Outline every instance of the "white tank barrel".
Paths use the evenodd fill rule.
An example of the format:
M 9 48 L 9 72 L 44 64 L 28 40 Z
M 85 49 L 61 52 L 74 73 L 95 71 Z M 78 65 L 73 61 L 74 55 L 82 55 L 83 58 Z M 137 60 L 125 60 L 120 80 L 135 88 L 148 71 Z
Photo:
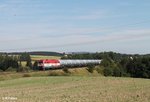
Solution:
M 60 64 L 63 65 L 79 65 L 92 64 L 100 64 L 101 60 L 59 60 Z

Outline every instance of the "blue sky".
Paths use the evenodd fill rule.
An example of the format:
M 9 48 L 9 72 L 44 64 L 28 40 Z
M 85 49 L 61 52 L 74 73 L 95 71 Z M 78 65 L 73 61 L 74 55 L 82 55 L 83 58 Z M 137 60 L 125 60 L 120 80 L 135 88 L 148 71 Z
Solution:
M 96 52 L 107 51 L 113 51 L 123 53 L 139 53 L 141 54 L 150 53 L 150 46 L 149 48 L 150 40 L 150 28 L 150 0 L 0 0 L 0 51 L 5 51 L 9 52 L 16 51 L 55 51 L 59 52 L 84 51 Z

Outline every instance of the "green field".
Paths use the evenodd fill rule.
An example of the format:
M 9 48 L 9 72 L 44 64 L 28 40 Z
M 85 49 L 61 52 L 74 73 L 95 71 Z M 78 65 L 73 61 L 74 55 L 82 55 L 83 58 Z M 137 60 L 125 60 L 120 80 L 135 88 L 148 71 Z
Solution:
M 123 78 L 104 77 L 96 76 L 98 77 L 80 76 L 52 76 L 46 77 L 29 77 L 10 80 L 8 80 L 0 81 L 0 102 L 52 102 L 149 102 L 150 98 L 150 80 L 148 79 L 143 79 Z
M 31 59 L 32 61 L 44 59 L 60 59 L 62 57 L 56 56 L 45 56 L 35 55 L 31 55 Z
M 69 69 L 70 75 L 66 75 L 62 70 L 48 71 L 31 71 L 31 70 L 27 73 L 5 72 L 0 72 L 0 102 L 149 102 L 150 98 L 150 80 L 148 79 L 128 78 L 106 77 L 101 76 L 96 70 L 92 74 L 87 71 L 85 66 L 85 68 L 71 69 Z M 32 62 L 33 64 L 35 60 L 45 59 L 60 59 L 60 57 L 50 56 L 31 56 Z M 27 62 L 22 62 L 22 65 L 25 66 Z
M 58 56 L 47 56 L 35 55 L 31 55 L 32 64 L 34 64 L 35 61 L 43 59 L 60 59 L 62 57 Z M 22 61 L 21 64 L 22 62 L 22 66 L 26 66 L 26 61 Z

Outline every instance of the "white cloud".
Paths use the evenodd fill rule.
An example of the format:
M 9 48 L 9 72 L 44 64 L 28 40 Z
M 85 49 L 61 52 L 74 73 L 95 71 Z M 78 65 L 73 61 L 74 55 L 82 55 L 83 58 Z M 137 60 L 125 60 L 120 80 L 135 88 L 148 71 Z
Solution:
M 0 4 L 0 13 L 2 10 L 5 15 L 1 17 L 0 18 L 6 19 L 5 20 L 5 22 L 0 24 L 0 43 L 1 49 L 11 49 L 11 47 L 15 49 L 23 49 L 28 48 L 35 49 L 39 48 L 43 49 L 58 48 L 66 48 L 66 49 L 71 46 L 75 46 L 82 49 L 82 46 L 90 44 L 91 45 L 93 45 L 93 47 L 88 49 L 94 49 L 94 45 L 100 43 L 107 43 L 107 42 L 111 44 L 111 42 L 125 42 L 125 43 L 132 40 L 136 40 L 140 41 L 142 39 L 150 38 L 150 30 L 148 29 L 136 29 L 120 28 L 121 27 L 116 28 L 103 28 L 100 26 L 106 25 L 104 24 L 105 23 L 99 24 L 100 20 L 106 19 L 108 16 L 112 19 L 107 19 L 111 22 L 105 21 L 109 24 L 105 24 L 111 27 L 111 23 L 112 24 L 116 25 L 113 23 L 112 17 L 119 18 L 119 19 L 115 21 L 121 21 L 121 16 L 125 17 L 125 15 L 121 13 L 119 14 L 113 14 L 116 12 L 106 11 L 109 9 L 105 8 L 105 10 L 101 9 L 88 8 L 75 9 L 71 10 L 63 9 L 60 10 L 54 7 L 55 8 L 49 9 L 41 9 L 37 6 L 35 6 L 35 8 L 30 5 L 29 9 L 27 4 L 31 4 L 30 3 L 29 0 L 28 1 L 22 0 L 8 0 L 10 1 L 3 4 Z M 13 15 L 17 13 L 17 17 L 13 17 L 8 15 Z M 126 22 L 118 22 L 123 24 Z M 124 3 L 123 5 L 129 5 Z M 121 29 L 120 30 L 116 30 L 119 28 Z M 39 5 L 41 4 L 36 3 Z M 18 5 L 21 4 L 23 5 Z
M 13 49 L 12 50 L 25 50 L 30 49 L 34 50 L 39 49 L 54 49 L 67 48 L 71 46 L 81 47 L 82 46 L 86 46 L 89 44 L 94 46 L 95 45 L 99 43 L 102 45 L 103 44 L 108 43 L 119 42 L 117 43 L 123 42 L 127 43 L 128 41 L 137 40 L 137 42 L 144 39 L 150 38 L 150 30 L 148 29 L 136 29 L 124 30 L 116 32 L 108 33 L 106 31 L 100 30 L 97 28 L 98 29 L 80 28 L 75 28 L 70 29 L 70 28 L 62 30 L 63 29 L 53 29 L 53 33 L 51 33 L 50 31 L 50 36 L 45 36 L 39 33 L 43 33 L 44 28 L 40 29 L 35 29 L 37 30 L 36 33 L 38 33 L 37 37 L 35 33 L 31 28 L 31 32 L 29 32 L 34 34 L 32 35 L 28 35 L 23 37 L 22 35 L 20 36 L 3 36 L 0 38 L 1 44 L 0 43 L 1 49 L 11 50 L 11 49 L 8 49 L 10 45 Z M 92 34 L 93 31 L 93 34 L 96 32 L 96 33 L 101 32 L 107 33 L 108 34 L 99 34 L 93 35 Z M 51 36 L 51 34 L 55 33 L 53 34 L 55 35 L 56 32 L 59 33 L 58 35 L 54 36 Z M 85 34 L 89 32 L 91 33 L 91 34 Z M 61 37 L 61 32 L 63 32 Z M 49 32 L 47 31 L 46 31 L 47 33 Z M 75 31 L 74 32 L 74 33 L 71 32 Z M 95 47 L 91 48 L 94 49 L 94 48 Z
M 103 41 L 120 40 L 135 39 L 139 39 L 145 37 L 149 37 L 150 35 L 150 30 L 148 29 L 131 29 L 116 31 L 112 29 L 108 28 L 98 28 L 82 27 L 82 28 L 70 26 L 62 26 L 56 27 L 52 25 L 36 24 L 23 24 L 25 25 L 18 24 L 20 25 L 15 24 L 13 25 L 9 25 L 1 26 L 0 29 L 0 36 L 1 34 L 0 42 L 3 43 L 11 41 L 17 41 L 29 39 L 27 40 L 45 39 L 55 39 L 64 38 L 59 40 L 62 41 L 66 41 L 66 39 L 73 39 L 67 37 L 73 37 L 86 42 L 90 41 L 92 42 Z M 82 39 L 80 39 L 80 37 L 85 38 L 88 40 Z

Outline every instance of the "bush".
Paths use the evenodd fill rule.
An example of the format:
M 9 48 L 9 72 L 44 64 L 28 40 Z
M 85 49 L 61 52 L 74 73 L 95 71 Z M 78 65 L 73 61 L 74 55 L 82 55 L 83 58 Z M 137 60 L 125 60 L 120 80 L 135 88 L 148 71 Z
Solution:
M 27 74 L 23 74 L 23 77 L 31 77 L 31 75 L 26 73 Z
M 33 65 L 33 70 L 39 70 L 38 66 L 38 62 L 36 60 Z
M 104 75 L 104 67 L 103 66 L 99 66 L 95 68 L 97 69 L 96 70 L 99 74 Z
M 63 71 L 66 73 L 70 73 L 68 69 L 69 68 L 64 67 L 66 68 L 63 68 Z
M 104 76 L 112 76 L 113 74 L 113 69 L 109 67 L 108 67 L 104 69 Z
M 0 69 L 0 72 L 4 72 L 4 71 Z
M 19 67 L 17 70 L 17 72 L 29 72 L 29 69 L 31 68 L 27 67 Z
M 116 67 L 116 68 L 113 69 L 113 76 L 120 77 L 122 76 L 122 73 L 120 69 Z
M 16 71 L 16 69 L 14 68 L 10 67 L 5 71 Z
M 87 72 L 93 73 L 95 66 L 93 65 L 89 65 L 87 69 L 89 71 Z

